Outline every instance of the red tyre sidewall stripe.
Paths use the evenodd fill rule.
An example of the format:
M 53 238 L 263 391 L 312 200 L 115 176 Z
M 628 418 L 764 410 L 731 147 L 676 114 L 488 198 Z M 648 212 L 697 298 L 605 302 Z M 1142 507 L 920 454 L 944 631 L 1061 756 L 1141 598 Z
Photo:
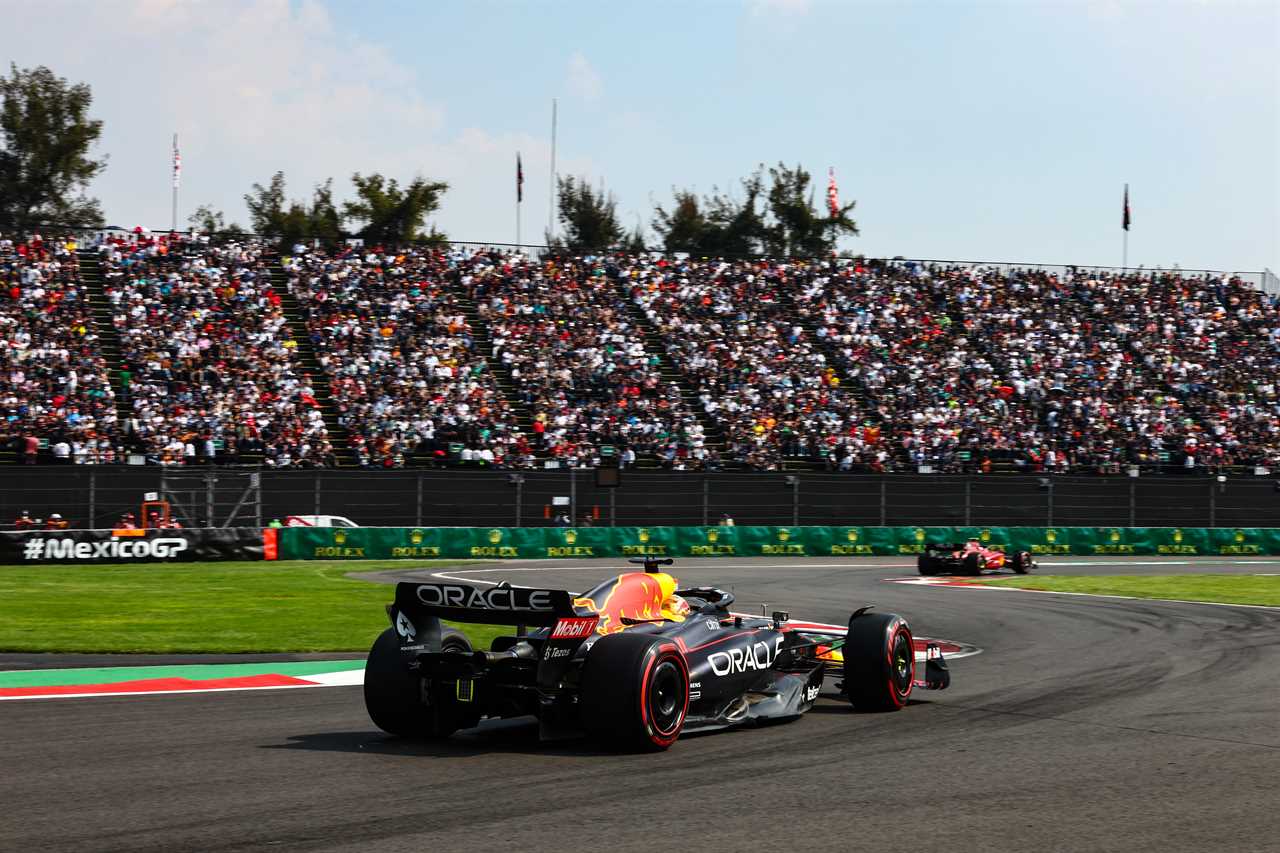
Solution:
M 687 713 L 689 698 L 689 673 L 687 663 L 675 644 L 664 644 L 653 648 L 648 652 L 646 665 L 642 676 L 640 698 L 640 709 L 642 721 L 646 734 L 655 745 L 668 746 L 677 739 Z M 650 720 L 647 699 L 650 673 L 659 662 L 669 659 L 677 663 L 684 676 L 684 705 L 671 730 L 662 733 Z
M 887 641 L 888 684 L 890 695 L 897 708 L 905 707 L 911 694 L 915 676 L 915 666 L 914 641 L 909 628 L 903 620 L 896 620 L 889 625 Z M 905 633 L 907 637 L 909 646 L 912 650 L 910 657 L 911 678 L 905 693 L 900 693 L 896 683 L 896 662 L 894 658 L 898 633 Z

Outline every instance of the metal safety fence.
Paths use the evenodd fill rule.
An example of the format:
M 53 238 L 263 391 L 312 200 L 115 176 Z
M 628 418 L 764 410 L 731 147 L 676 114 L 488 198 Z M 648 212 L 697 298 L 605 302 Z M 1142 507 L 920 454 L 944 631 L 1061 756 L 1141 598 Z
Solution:
M 1280 527 L 1280 482 L 1270 477 L 1121 477 L 906 475 L 873 476 L 833 473 L 687 473 L 623 471 L 617 488 L 599 484 L 591 470 L 530 472 L 418 470 L 331 470 L 251 471 L 212 468 L 175 475 L 160 468 L 73 466 L 0 468 L 0 526 L 9 527 L 22 512 L 44 520 L 56 511 L 74 528 L 112 527 L 126 513 L 137 513 L 149 493 L 169 502 L 171 514 L 185 527 L 261 527 L 292 515 L 339 515 L 361 526 L 422 527 L 679 526 L 716 524 L 726 517 L 741 525 L 991 526 L 1198 527 Z

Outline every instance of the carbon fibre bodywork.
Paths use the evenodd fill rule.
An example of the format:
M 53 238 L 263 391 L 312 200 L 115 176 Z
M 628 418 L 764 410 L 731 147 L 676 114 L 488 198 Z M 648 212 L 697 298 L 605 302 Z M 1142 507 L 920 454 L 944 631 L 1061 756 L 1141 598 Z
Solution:
M 576 735 L 591 728 L 582 711 L 583 672 L 594 649 L 616 634 L 653 638 L 656 645 L 677 655 L 688 666 L 682 732 L 716 729 L 756 722 L 792 719 L 811 709 L 823 689 L 826 676 L 844 671 L 839 649 L 847 632 L 839 626 L 791 622 L 784 612 L 758 618 L 731 612 L 733 594 L 714 588 L 679 589 L 673 577 L 651 570 L 624 573 L 583 594 L 500 585 L 485 590 L 459 583 L 400 583 L 388 612 L 400 641 L 399 652 L 405 666 L 419 681 L 423 705 L 444 703 L 462 712 L 460 728 L 486 718 L 536 716 L 544 739 Z M 462 653 L 444 648 L 442 620 L 516 625 L 514 633 L 496 638 L 490 649 Z M 945 687 L 945 665 L 939 653 L 930 668 L 933 683 L 915 682 L 914 656 L 906 663 L 906 696 L 912 686 Z

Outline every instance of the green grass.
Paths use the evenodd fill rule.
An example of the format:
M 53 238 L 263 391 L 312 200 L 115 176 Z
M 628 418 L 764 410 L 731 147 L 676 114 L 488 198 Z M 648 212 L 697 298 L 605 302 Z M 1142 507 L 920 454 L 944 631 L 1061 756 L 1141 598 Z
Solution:
M 252 562 L 11 567 L 0 567 L 0 651 L 112 653 L 219 653 L 367 651 L 377 635 L 389 625 L 384 606 L 393 599 L 394 586 L 346 578 L 348 572 L 410 568 L 402 561 L 286 561 Z M 478 648 L 487 648 L 491 638 L 508 629 L 468 624 L 464 629 Z M 411 567 L 458 565 L 455 561 L 428 561 Z
M 1159 576 L 1066 576 L 1038 575 L 985 581 L 993 585 L 1060 592 L 1129 596 L 1143 598 L 1240 604 L 1280 606 L 1280 576 L 1241 574 L 1190 574 Z

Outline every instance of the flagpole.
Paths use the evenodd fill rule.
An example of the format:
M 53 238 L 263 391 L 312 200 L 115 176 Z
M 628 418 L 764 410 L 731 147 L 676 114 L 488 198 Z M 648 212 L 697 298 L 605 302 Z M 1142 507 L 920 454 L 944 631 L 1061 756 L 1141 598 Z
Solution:
M 176 232 L 176 226 L 178 195 L 178 184 L 179 182 L 178 173 L 175 166 L 172 183 L 172 200 L 171 223 L 171 232 Z M 178 149 L 178 136 L 176 131 L 173 136 L 173 153 L 176 158 Z
M 1127 229 L 1123 233 L 1122 265 L 1122 270 L 1127 268 L 1127 255 L 1128 239 L 1129 233 Z
M 553 98 L 551 133 L 550 168 L 550 185 L 549 216 L 547 233 L 549 243 L 553 237 L 555 229 L 556 190 L 556 147 L 557 125 L 557 99 Z

